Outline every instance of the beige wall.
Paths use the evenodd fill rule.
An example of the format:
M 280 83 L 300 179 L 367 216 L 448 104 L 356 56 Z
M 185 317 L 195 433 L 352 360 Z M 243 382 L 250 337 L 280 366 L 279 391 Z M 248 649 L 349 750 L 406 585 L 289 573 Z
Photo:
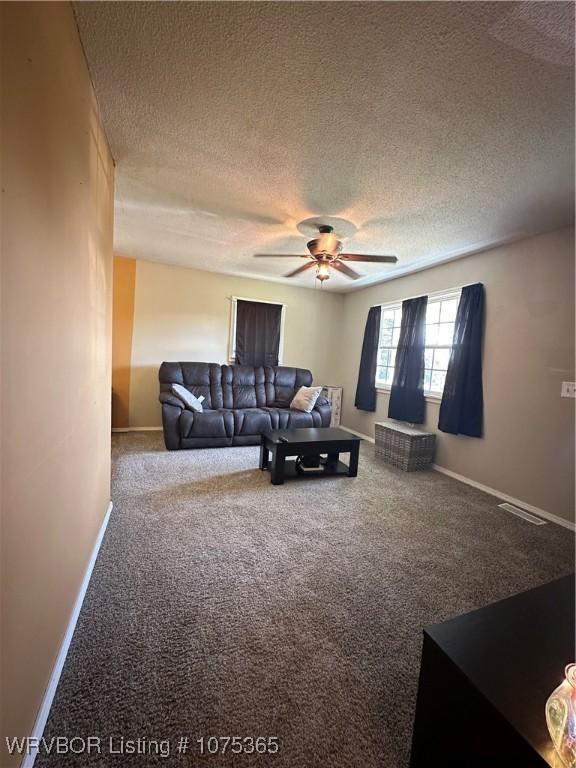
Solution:
M 136 271 L 136 279 L 130 398 L 130 427 L 158 426 L 162 423 L 159 401 L 158 369 L 162 361 L 200 361 L 226 363 L 228 354 L 231 296 L 268 300 L 286 304 L 286 315 L 283 364 L 309 368 L 318 384 L 332 384 L 334 364 L 338 357 L 340 344 L 338 336 L 343 296 L 316 290 L 154 263 L 138 260 Z
M 113 278 L 112 344 L 112 427 L 120 428 L 129 426 L 132 341 L 133 331 L 136 260 L 115 255 L 114 259 Z
M 3 710 L 2 735 L 22 736 L 30 734 L 100 527 L 110 499 L 110 355 L 113 188 L 113 166 L 102 129 L 71 6 L 64 3 L 2 3 L 0 10 L 3 24 L 2 45 L 2 385 L 2 698 Z M 2 752 L 1 766 L 15 764 Z
M 368 309 L 373 304 L 419 295 L 479 281 L 486 287 L 486 324 L 484 359 L 485 437 L 480 439 L 438 433 L 436 461 L 440 466 L 566 519 L 574 520 L 574 400 L 560 398 L 561 381 L 574 381 L 574 232 L 572 228 L 531 238 L 346 295 L 341 327 L 343 336 L 340 379 L 344 387 L 343 423 L 370 436 L 374 435 L 374 422 L 387 418 L 388 394 L 378 394 L 377 414 L 362 413 L 353 406 L 363 333 Z M 427 401 L 427 428 L 437 432 L 439 403 Z

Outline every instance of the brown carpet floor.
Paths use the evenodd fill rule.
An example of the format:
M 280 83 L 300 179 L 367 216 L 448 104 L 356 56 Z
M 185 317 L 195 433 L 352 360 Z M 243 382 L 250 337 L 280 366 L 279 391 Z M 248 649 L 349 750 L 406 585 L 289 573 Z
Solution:
M 553 524 L 536 527 L 496 508 L 497 499 L 432 471 L 405 474 L 375 459 L 372 445 L 362 446 L 359 477 L 295 481 L 275 488 L 258 468 L 257 447 L 166 452 L 159 433 L 116 434 L 113 455 L 113 511 L 44 735 L 101 736 L 102 755 L 37 757 L 37 768 L 48 766 L 253 766 L 287 768 L 405 768 L 408 759 L 423 627 L 493 602 L 571 572 L 575 558 L 572 533 Z M 278 754 L 201 756 L 198 738 L 225 735 L 278 737 Z M 170 756 L 109 754 L 109 739 L 170 739 Z M 191 738 L 186 755 L 175 753 L 179 737 Z

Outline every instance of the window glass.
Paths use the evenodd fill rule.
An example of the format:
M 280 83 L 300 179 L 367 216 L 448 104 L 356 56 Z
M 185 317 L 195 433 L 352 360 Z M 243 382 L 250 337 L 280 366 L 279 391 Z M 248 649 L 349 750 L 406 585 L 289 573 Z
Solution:
M 401 319 L 401 305 L 393 305 L 382 309 L 380 330 L 376 380 L 378 386 L 390 387 L 393 381 L 395 357 L 400 333 Z
M 429 298 L 427 306 L 425 336 L 425 364 L 424 389 L 427 394 L 441 395 L 445 384 L 446 374 L 452 348 L 456 315 L 461 292 L 452 291 L 444 295 L 439 295 Z M 401 302 L 382 307 L 376 386 L 390 388 L 393 379 L 395 359 L 400 333 L 402 309 Z

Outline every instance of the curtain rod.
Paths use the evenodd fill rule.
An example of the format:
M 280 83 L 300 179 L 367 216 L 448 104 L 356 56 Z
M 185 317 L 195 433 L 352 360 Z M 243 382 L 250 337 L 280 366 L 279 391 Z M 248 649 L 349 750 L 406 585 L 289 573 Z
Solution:
M 410 300 L 421 297 L 425 295 L 429 298 L 458 292 L 467 287 L 478 283 L 470 283 L 465 285 L 457 286 L 452 288 L 439 290 L 434 292 L 426 293 L 422 294 L 422 293 L 416 295 L 398 299 L 391 299 L 388 301 L 380 302 L 370 306 L 373 307 L 383 306 L 387 304 L 400 303 L 400 304 L 404 301 Z
M 243 301 L 257 303 L 267 303 L 279 306 L 285 307 L 286 304 L 278 301 L 274 301 L 254 298 L 250 298 L 237 296 L 230 296 L 226 297 L 233 302 L 238 301 Z

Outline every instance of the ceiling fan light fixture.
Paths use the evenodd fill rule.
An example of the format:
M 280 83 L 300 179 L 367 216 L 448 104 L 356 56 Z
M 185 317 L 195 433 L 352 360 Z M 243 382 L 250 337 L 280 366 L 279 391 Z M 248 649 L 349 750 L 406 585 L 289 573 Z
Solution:
M 327 281 L 330 277 L 330 270 L 328 262 L 319 262 L 317 266 L 316 278 L 321 282 Z

